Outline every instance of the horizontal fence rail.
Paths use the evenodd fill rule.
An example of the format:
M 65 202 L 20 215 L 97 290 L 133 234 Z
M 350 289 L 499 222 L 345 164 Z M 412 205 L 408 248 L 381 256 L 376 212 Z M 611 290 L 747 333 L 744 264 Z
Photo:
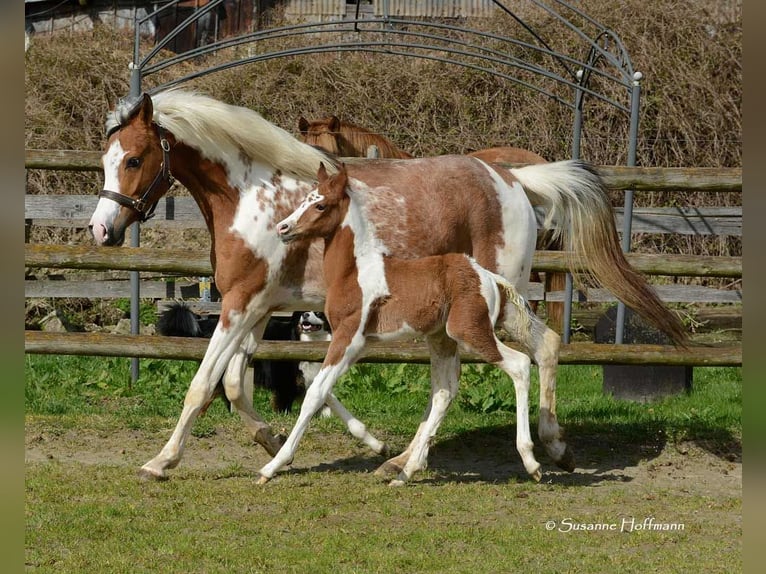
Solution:
M 36 331 L 25 331 L 25 352 L 34 354 L 113 356 L 132 356 L 146 358 L 188 360 L 202 360 L 209 341 L 205 339 L 143 335 L 123 335 L 96 333 L 48 333 Z M 700 366 L 740 366 L 742 362 L 741 345 L 713 346 L 696 346 L 685 349 L 662 345 L 620 345 L 585 343 L 562 344 L 559 360 L 560 364 L 602 364 Z M 426 344 L 418 342 L 371 342 L 366 345 L 359 362 L 390 363 L 429 363 L 430 357 Z M 260 341 L 252 360 L 299 360 L 320 361 L 324 359 L 329 342 L 272 341 Z M 465 363 L 484 362 L 474 353 L 461 352 L 461 361 Z M 510 347 L 521 348 L 509 342 Z
M 109 272 L 130 271 L 171 275 L 169 283 L 156 278 L 141 283 L 142 297 L 156 299 L 177 297 L 181 277 L 210 277 L 213 273 L 208 250 L 173 250 L 149 248 L 25 244 L 25 264 L 26 268 L 75 269 Z M 209 341 L 202 339 L 96 333 L 55 333 L 25 331 L 26 353 L 108 356 L 201 360 Z M 741 366 L 742 360 L 741 344 L 704 346 L 699 344 L 685 349 L 658 345 L 574 343 L 562 346 L 560 362 L 566 364 L 680 365 L 691 366 Z M 651 168 L 612 166 L 596 166 L 609 188 L 643 191 L 742 192 L 742 168 Z M 742 208 L 675 208 L 634 208 L 632 232 L 742 236 Z M 635 268 L 646 275 L 731 278 L 735 283 L 742 279 L 742 257 L 732 257 L 627 253 L 626 257 Z M 94 196 L 66 195 L 25 195 L 25 218 L 28 225 L 81 227 L 86 225 L 98 199 Z M 75 296 L 79 289 L 93 297 L 121 297 L 127 294 L 125 280 L 88 281 L 26 280 L 26 297 Z M 26 150 L 25 163 L 27 169 L 78 171 L 101 171 L 101 152 L 62 150 Z M 157 208 L 156 217 L 145 226 L 160 225 L 167 228 L 202 228 L 203 224 L 198 208 L 189 196 L 163 198 Z M 733 308 L 741 309 L 742 289 L 718 289 L 680 285 L 661 285 L 654 287 L 663 300 L 677 302 L 720 302 L 740 304 Z M 253 360 L 323 360 L 327 343 L 260 341 Z M 424 343 L 374 342 L 365 351 L 362 362 L 398 362 L 429 363 L 429 356 Z M 537 251 L 533 261 L 533 270 L 547 272 L 568 271 L 567 252 Z M 610 302 L 615 300 L 606 290 L 590 289 L 585 293 L 574 293 L 577 302 Z M 561 300 L 562 292 L 543 293 L 540 284 L 533 284 L 532 299 Z M 480 362 L 479 358 L 471 354 L 461 354 L 463 362 Z M 622 222 L 622 209 L 614 209 L 618 229 Z M 220 304 L 206 302 L 214 313 Z M 343 158 L 349 162 L 366 161 L 360 158 Z M 194 284 L 180 289 L 194 289 Z
M 171 273 L 182 275 L 209 276 L 213 273 L 208 251 L 198 250 L 174 250 L 138 247 L 108 247 L 32 244 L 25 244 L 25 266 L 32 267 L 107 270 L 120 270 Z M 688 276 L 693 277 L 719 277 L 742 278 L 742 257 L 704 256 L 666 254 L 659 255 L 651 254 L 628 253 L 626 257 L 635 268 L 648 275 Z M 533 260 L 533 269 L 540 271 L 568 271 L 567 260 L 568 252 L 536 251 Z
M 632 232 L 695 235 L 722 235 L 741 236 L 742 226 L 742 207 L 686 208 L 682 207 L 654 208 L 636 207 L 632 213 Z M 98 197 L 94 195 L 25 195 L 25 218 L 29 224 L 51 227 L 86 227 L 98 201 Z M 192 197 L 162 197 L 158 203 L 152 219 L 143 224 L 142 228 L 185 229 L 205 229 L 205 221 Z M 615 221 L 618 229 L 622 229 L 624 209 L 619 207 L 615 210 Z M 535 209 L 541 222 L 544 218 L 544 209 L 539 207 Z
M 742 168 L 699 168 L 596 166 L 609 189 L 630 189 L 644 191 L 708 191 L 713 192 L 742 191 Z M 78 150 L 49 150 L 25 149 L 25 169 L 63 170 L 68 171 L 102 171 L 101 152 Z M 346 163 L 365 162 L 365 158 L 342 158 Z

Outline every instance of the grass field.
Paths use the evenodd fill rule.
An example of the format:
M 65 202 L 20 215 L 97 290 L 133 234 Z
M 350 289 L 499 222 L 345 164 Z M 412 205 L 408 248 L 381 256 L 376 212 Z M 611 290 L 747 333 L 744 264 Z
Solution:
M 429 469 L 404 488 L 392 489 L 371 473 L 384 460 L 355 442 L 335 419 L 315 419 L 291 467 L 262 488 L 255 485 L 258 469 L 270 458 L 251 442 L 239 420 L 218 402 L 195 425 L 185 456 L 166 483 L 139 482 L 135 471 L 164 445 L 175 423 L 194 363 L 142 361 L 141 379 L 130 386 L 128 360 L 26 356 L 26 569 L 43 572 L 511 572 L 533 568 L 540 572 L 728 572 L 740 570 L 742 544 L 741 451 L 742 369 L 695 369 L 693 392 L 646 405 L 620 402 L 602 395 L 601 368 L 564 366 L 559 377 L 559 417 L 579 464 L 573 474 L 559 471 L 535 445 L 545 475 L 539 485 L 526 477 L 513 443 L 515 432 L 511 383 L 483 365 L 465 367 L 460 399 L 454 404 L 432 448 Z M 396 451 L 405 447 L 416 427 L 427 397 L 427 370 L 415 365 L 360 365 L 336 388 L 340 399 Z M 296 416 L 271 413 L 266 392 L 256 392 L 256 407 L 276 429 L 289 430 Z M 536 425 L 536 385 L 532 394 L 532 424 Z

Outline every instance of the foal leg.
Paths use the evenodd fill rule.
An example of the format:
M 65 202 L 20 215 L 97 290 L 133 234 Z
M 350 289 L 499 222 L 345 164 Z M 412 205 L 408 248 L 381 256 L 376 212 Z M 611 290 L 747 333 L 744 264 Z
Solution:
M 332 389 L 338 378 L 346 372 L 358 357 L 364 346 L 364 338 L 360 336 L 352 343 L 353 334 L 344 334 L 342 327 L 337 330 L 336 334 L 330 344 L 324 363 L 317 376 L 306 392 L 298 418 L 286 441 L 274 458 L 259 471 L 261 476 L 257 484 L 264 484 L 270 480 L 278 470 L 292 461 L 298 445 L 309 424 L 310 420 L 327 401 L 331 394 Z
M 330 393 L 327 398 L 325 403 L 335 415 L 339 417 L 344 423 L 351 434 L 368 446 L 377 454 L 385 456 L 389 453 L 389 446 L 382 442 L 368 432 L 365 424 L 348 411 L 340 401 L 336 398 L 334 394 Z
M 392 478 L 400 474 L 410 457 L 415 444 L 419 442 L 422 435 L 425 423 L 430 415 L 435 390 L 441 386 L 443 380 L 450 385 L 457 385 L 460 374 L 459 364 L 457 370 L 453 369 L 450 361 L 452 357 L 451 353 L 439 354 L 437 347 L 430 347 L 430 369 L 431 387 L 428 402 L 419 426 L 411 442 L 403 452 L 396 456 L 389 459 L 377 468 L 373 475 L 385 478 Z
M 457 343 L 444 333 L 427 337 L 427 342 L 431 353 L 432 375 L 432 389 L 428 408 L 426 412 L 426 419 L 421 423 L 415 436 L 405 452 L 408 456 L 398 476 L 390 482 L 390 486 L 402 486 L 418 471 L 426 468 L 430 444 L 437 432 L 451 403 L 457 394 L 459 381 L 460 362 Z
M 447 321 L 447 331 L 454 339 L 481 356 L 487 363 L 495 365 L 507 373 L 513 380 L 516 394 L 517 430 L 516 440 L 517 448 L 527 472 L 537 481 L 541 479 L 540 465 L 534 457 L 528 412 L 528 397 L 530 382 L 530 358 L 525 354 L 507 347 L 497 339 L 485 300 L 468 296 L 454 304 Z M 517 311 L 526 312 L 526 307 L 517 306 L 509 302 L 505 307 L 514 307 Z M 517 331 L 528 328 L 529 322 L 518 323 Z
M 542 476 L 540 463 L 535 459 L 533 452 L 533 442 L 531 438 L 530 428 L 528 394 L 529 396 L 531 362 L 528 356 L 518 351 L 513 350 L 494 337 L 495 343 L 502 359 L 494 364 L 510 376 L 514 384 L 516 399 L 516 439 L 517 449 L 527 472 L 535 481 L 539 482 Z
M 539 368 L 540 404 L 538 435 L 548 454 L 558 467 L 571 472 L 575 470 L 575 463 L 572 451 L 562 439 L 562 432 L 556 416 L 556 375 L 561 340 L 559 334 L 548 327 L 532 313 L 527 313 L 531 324 L 529 329 L 520 328 L 522 311 L 516 306 L 507 304 L 503 327 L 532 354 Z

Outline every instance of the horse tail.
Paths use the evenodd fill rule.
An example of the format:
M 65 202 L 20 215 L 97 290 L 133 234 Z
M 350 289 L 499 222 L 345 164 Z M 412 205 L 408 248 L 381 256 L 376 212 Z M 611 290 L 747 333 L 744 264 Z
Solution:
M 539 203 L 547 207 L 547 215 L 543 225 L 552 232 L 554 241 L 561 241 L 562 247 L 573 254 L 567 264 L 573 275 L 584 272 L 658 329 L 668 335 L 676 345 L 685 346 L 689 337 L 678 316 L 666 307 L 642 275 L 629 264 L 622 251 L 614 220 L 614 214 L 603 181 L 591 165 L 581 160 L 566 160 L 557 162 L 510 169 L 535 204 Z

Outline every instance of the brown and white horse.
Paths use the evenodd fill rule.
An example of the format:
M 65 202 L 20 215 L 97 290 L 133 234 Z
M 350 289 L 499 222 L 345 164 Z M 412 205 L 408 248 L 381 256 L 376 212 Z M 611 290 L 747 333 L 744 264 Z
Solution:
M 322 242 L 297 241 L 284 246 L 274 227 L 303 201 L 323 161 L 334 172 L 338 161 L 321 150 L 302 143 L 252 110 L 227 104 L 207 96 L 183 90 L 172 90 L 121 102 L 107 118 L 108 139 L 103 157 L 105 187 L 89 224 L 98 245 L 121 245 L 128 225 L 151 216 L 155 204 L 171 185 L 171 174 L 187 187 L 203 214 L 212 238 L 211 253 L 217 287 L 222 295 L 221 317 L 199 368 L 191 382 L 177 426 L 161 452 L 142 467 L 142 476 L 161 479 L 180 462 L 193 422 L 210 398 L 223 372 L 226 394 L 255 438 L 273 456 L 282 444 L 245 399 L 243 387 L 244 370 L 271 310 L 323 305 L 326 291 L 321 272 Z M 533 194 L 548 207 L 547 224 L 558 231 L 574 252 L 573 263 L 587 270 L 630 307 L 681 343 L 686 335 L 678 318 L 667 310 L 643 277 L 630 267 L 620 249 L 612 211 L 599 176 L 583 162 L 557 162 L 508 170 L 494 169 L 479 160 L 463 156 L 369 161 L 347 167 L 355 193 L 368 195 L 369 218 L 379 231 L 378 240 L 389 255 L 408 259 L 452 252 L 470 253 L 480 265 L 505 277 L 524 295 L 538 229 L 527 194 Z M 550 344 L 531 350 L 540 371 L 540 412 L 538 434 L 553 460 L 571 469 L 573 461 L 561 439 L 555 412 L 555 381 L 559 339 L 551 336 Z M 379 453 L 385 446 L 371 438 L 360 421 L 348 420 L 349 429 Z M 455 378 L 456 374 L 445 367 L 444 353 L 434 349 L 431 372 Z
M 319 119 L 308 120 L 301 115 L 298 122 L 301 140 L 342 157 L 367 157 L 369 147 L 376 146 L 379 158 L 413 158 L 414 156 L 403 150 L 386 137 L 369 129 L 332 115 Z M 471 152 L 467 155 L 478 158 L 487 163 L 532 164 L 547 163 L 546 159 L 531 150 L 508 146 L 500 146 Z M 563 324 L 563 303 L 549 301 L 546 305 L 547 320 L 549 325 L 560 331 Z M 545 274 L 545 292 L 565 289 L 566 273 L 549 272 Z M 547 233 L 541 233 L 538 239 L 538 249 L 560 250 L 562 246 L 554 244 Z M 532 282 L 541 282 L 540 273 L 533 272 L 531 278 Z M 533 310 L 537 309 L 536 302 L 530 302 Z M 534 206 L 535 197 L 529 197 Z
M 443 356 L 445 373 L 432 378 L 431 409 L 411 445 L 408 460 L 391 485 L 402 485 L 426 465 L 429 446 L 457 392 L 460 367 L 459 349 L 477 352 L 486 362 L 498 366 L 512 378 L 515 387 L 517 422 L 516 446 L 528 473 L 538 482 L 541 477 L 541 468 L 534 456 L 529 426 L 528 401 L 531 362 L 528 356 L 503 344 L 495 335 L 495 324 L 500 320 L 526 349 L 544 348 L 547 328 L 532 312 L 512 284 L 504 278 L 481 267 L 469 255 L 452 253 L 415 259 L 400 259 L 386 255 L 386 247 L 378 240 L 379 230 L 367 219 L 369 195 L 350 191 L 349 178 L 344 165 L 336 175 L 329 176 L 322 164 L 318 173 L 318 186 L 294 212 L 275 227 L 284 243 L 304 239 L 323 238 L 325 242 L 323 271 L 328 286 L 325 309 L 334 333 L 326 357 L 303 402 L 298 420 L 279 453 L 261 471 L 261 484 L 292 459 L 311 418 L 325 401 L 336 382 L 358 359 L 368 339 L 407 339 L 422 337 Z

